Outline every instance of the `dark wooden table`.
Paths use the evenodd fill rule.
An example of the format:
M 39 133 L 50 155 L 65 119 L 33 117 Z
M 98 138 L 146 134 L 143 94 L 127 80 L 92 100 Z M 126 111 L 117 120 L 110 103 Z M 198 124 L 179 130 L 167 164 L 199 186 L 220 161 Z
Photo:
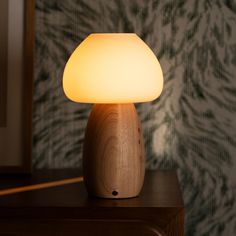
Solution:
M 164 235 L 168 235 L 177 236 L 184 235 L 184 207 L 177 177 L 175 171 L 147 171 L 146 173 L 144 186 L 140 196 L 136 198 L 117 200 L 113 200 L 93 198 L 88 197 L 83 182 L 48 188 L 0 196 L 0 235 L 58 235 L 87 235 L 110 235 L 115 236 L 120 235 L 139 236 Z M 79 176 L 79 171 L 75 170 L 47 170 L 34 172 L 32 176 L 14 176 L 0 175 L 0 191 L 3 189 L 35 184 L 64 179 L 71 178 Z

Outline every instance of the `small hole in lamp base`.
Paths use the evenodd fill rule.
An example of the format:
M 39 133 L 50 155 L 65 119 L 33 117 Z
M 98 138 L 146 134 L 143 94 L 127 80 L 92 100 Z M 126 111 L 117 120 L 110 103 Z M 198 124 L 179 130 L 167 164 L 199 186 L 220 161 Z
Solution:
M 118 194 L 118 192 L 117 191 L 113 191 L 112 194 L 113 196 L 117 196 Z

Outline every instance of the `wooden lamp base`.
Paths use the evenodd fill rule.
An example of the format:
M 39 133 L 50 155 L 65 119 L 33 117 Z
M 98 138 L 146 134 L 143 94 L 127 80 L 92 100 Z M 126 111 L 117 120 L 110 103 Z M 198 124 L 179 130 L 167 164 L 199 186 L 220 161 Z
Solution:
M 96 104 L 93 108 L 88 121 L 85 137 L 84 147 L 83 166 L 84 179 L 88 193 L 91 195 L 104 198 L 128 198 L 137 196 L 140 192 L 143 184 L 145 171 L 144 149 L 143 138 L 140 124 L 134 104 Z

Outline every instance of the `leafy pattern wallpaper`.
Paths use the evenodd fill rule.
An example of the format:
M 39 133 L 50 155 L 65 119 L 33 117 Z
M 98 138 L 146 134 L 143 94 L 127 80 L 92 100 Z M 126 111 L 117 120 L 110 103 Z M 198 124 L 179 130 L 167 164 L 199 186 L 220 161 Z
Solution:
M 160 98 L 150 103 L 137 104 L 137 108 L 143 127 L 146 150 L 146 167 L 152 169 L 176 169 L 181 183 L 186 210 L 186 235 L 218 235 L 231 236 L 236 235 L 236 79 L 236 0 L 98 0 L 36 0 L 35 94 L 34 99 L 34 130 L 33 137 L 34 143 L 33 164 L 35 168 L 50 168 L 77 167 L 81 166 L 81 155 L 84 132 L 88 116 L 91 108 L 91 104 L 77 104 L 70 101 L 65 97 L 62 88 L 62 76 L 65 63 L 73 50 L 88 34 L 95 32 L 135 32 L 151 47 L 160 61 L 164 74 L 165 81 L 164 90 Z

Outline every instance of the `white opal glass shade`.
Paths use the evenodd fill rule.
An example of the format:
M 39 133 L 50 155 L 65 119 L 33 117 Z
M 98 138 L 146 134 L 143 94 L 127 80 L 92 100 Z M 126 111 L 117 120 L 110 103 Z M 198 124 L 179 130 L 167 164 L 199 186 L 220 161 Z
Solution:
M 106 33 L 102 34 L 91 34 L 77 47 L 70 57 L 65 67 L 63 77 L 63 86 L 66 96 L 73 101 L 84 103 L 132 103 L 152 101 L 160 95 L 163 88 L 163 74 L 159 63 L 156 57 L 152 51 L 136 34 L 130 33 Z

